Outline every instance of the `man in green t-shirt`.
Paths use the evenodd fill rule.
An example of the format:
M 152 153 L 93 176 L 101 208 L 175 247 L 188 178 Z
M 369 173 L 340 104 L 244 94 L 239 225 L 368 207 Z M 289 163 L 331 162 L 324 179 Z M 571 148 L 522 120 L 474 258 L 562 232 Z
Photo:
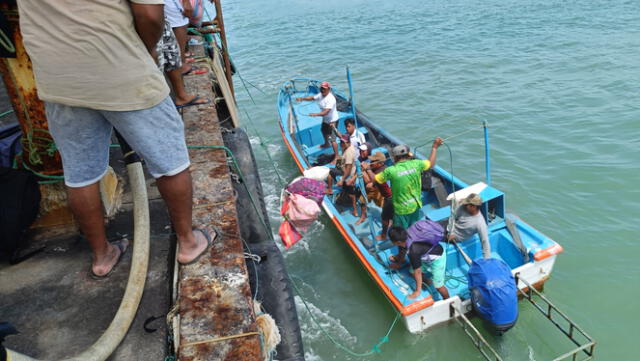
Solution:
M 381 184 L 387 181 L 391 181 L 391 188 L 393 196 L 394 215 L 393 224 L 407 229 L 414 223 L 420 219 L 421 215 L 420 211 L 422 206 L 421 197 L 421 174 L 435 165 L 436 159 L 437 148 L 443 144 L 443 140 L 438 136 L 433 143 L 430 155 L 428 160 L 424 160 L 412 159 L 408 145 L 400 145 L 393 148 L 392 153 L 395 164 L 375 176 L 375 180 Z

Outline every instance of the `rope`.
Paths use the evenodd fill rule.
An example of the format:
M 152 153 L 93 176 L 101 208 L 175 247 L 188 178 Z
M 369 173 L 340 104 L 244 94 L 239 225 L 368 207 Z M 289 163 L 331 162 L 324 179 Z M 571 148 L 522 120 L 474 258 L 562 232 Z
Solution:
M 14 112 L 14 110 L 13 109 L 0 113 L 0 117 L 3 117 Z
M 264 140 L 261 135 L 258 131 L 252 119 L 249 115 L 245 108 L 241 108 L 249 120 L 250 125 L 253 129 L 253 131 L 260 141 L 260 145 L 264 152 L 267 156 L 270 164 L 271 164 L 278 179 L 280 186 L 283 187 L 288 183 L 285 183 L 281 175 L 276 166 L 276 163 L 271 156 L 266 146 L 268 144 Z
M 366 357 L 377 353 L 381 353 L 381 346 L 389 341 L 389 336 L 395 326 L 401 315 L 400 312 L 396 312 L 396 316 L 388 330 L 369 351 L 360 353 L 359 352 L 355 352 L 334 339 L 319 322 L 312 313 L 307 303 L 302 296 L 300 290 L 294 281 L 289 276 L 289 279 L 294 288 L 294 289 L 302 301 L 314 324 L 320 328 L 320 330 L 334 345 L 348 354 L 355 357 Z
M 179 346 L 181 348 L 185 347 L 198 345 L 223 341 L 237 338 L 246 337 L 257 335 L 260 336 L 260 333 L 256 331 L 252 332 L 250 332 L 239 334 L 209 339 L 201 341 L 192 342 L 183 344 Z

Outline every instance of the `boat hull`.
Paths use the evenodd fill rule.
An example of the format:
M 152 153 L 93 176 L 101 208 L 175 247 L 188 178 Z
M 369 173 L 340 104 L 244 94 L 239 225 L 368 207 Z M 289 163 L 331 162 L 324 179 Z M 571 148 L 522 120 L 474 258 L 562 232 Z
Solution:
M 408 300 L 406 296 L 412 292 L 411 278 L 406 276 L 397 278 L 389 275 L 389 271 L 380 260 L 380 255 L 388 256 L 389 251 L 375 253 L 362 239 L 362 232 L 357 232 L 347 214 L 325 196 L 322 203 L 322 208 L 367 272 L 397 312 L 401 313 L 406 328 L 413 333 L 421 332 L 439 324 L 450 321 L 455 315 L 451 310 L 451 304 L 464 313 L 472 311 L 470 299 L 463 289 L 448 299 L 442 300 L 438 294 L 423 293 L 414 301 Z M 481 194 L 487 202 L 489 210 L 501 215 L 490 222 L 489 229 L 492 246 L 497 249 L 497 256 L 504 258 L 510 266 L 512 274 L 540 288 L 550 276 L 558 253 L 562 252 L 562 247 L 521 220 L 516 221 L 517 228 L 524 240 L 529 261 L 518 260 L 517 246 L 507 230 L 504 220 L 504 196 L 501 192 L 485 185 Z M 317 89 L 317 81 L 306 79 L 298 79 L 286 82 L 281 89 L 278 101 L 280 120 L 279 124 L 281 135 L 286 146 L 301 173 L 313 166 L 313 155 L 317 148 L 319 124 L 313 124 L 311 119 L 301 119 L 302 112 L 296 110 L 297 105 L 293 104 L 293 97 L 312 95 Z M 368 120 L 364 114 L 357 112 L 358 127 L 368 134 L 368 138 L 381 149 L 403 144 L 400 140 Z M 434 167 L 434 174 L 441 182 L 448 182 L 448 194 L 474 189 L 479 185 L 470 186 L 438 167 Z M 447 247 L 447 269 L 464 277 L 465 264 L 462 258 L 453 247 Z M 336 93 L 341 121 L 348 115 L 349 110 L 348 103 L 344 95 Z M 476 237 L 461 243 L 466 252 L 479 255 L 479 241 Z M 442 217 L 447 218 L 447 207 L 436 207 L 423 212 L 431 219 Z M 307 82 L 305 90 L 299 91 L 294 84 L 298 81 Z M 524 283 L 518 282 L 518 288 L 525 288 Z M 417 157 L 425 158 L 418 153 Z

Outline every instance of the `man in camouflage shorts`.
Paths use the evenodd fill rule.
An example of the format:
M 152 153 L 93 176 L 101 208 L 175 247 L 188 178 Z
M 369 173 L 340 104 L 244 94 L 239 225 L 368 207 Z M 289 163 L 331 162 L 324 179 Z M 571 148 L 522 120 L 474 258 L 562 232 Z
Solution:
M 211 103 L 208 99 L 188 94 L 184 86 L 182 70 L 182 63 L 180 50 L 174 33 L 168 21 L 165 19 L 163 34 L 156 47 L 157 61 L 159 68 L 166 73 L 168 77 L 175 95 L 175 101 L 176 108 L 180 109 L 188 106 L 201 105 Z

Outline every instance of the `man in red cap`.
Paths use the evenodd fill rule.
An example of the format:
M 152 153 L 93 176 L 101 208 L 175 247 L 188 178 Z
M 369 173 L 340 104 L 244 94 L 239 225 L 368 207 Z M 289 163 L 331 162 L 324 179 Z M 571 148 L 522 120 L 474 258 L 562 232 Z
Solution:
M 311 113 L 308 115 L 313 117 L 318 116 L 322 116 L 322 125 L 321 129 L 325 142 L 321 147 L 324 148 L 328 147 L 330 142 L 334 152 L 334 157 L 331 164 L 335 164 L 337 162 L 338 154 L 338 149 L 333 132 L 339 118 L 337 108 L 337 104 L 335 96 L 330 92 L 331 85 L 325 81 L 320 84 L 320 93 L 313 96 L 295 98 L 298 101 L 306 101 L 315 100 L 318 104 L 321 110 L 319 113 Z

